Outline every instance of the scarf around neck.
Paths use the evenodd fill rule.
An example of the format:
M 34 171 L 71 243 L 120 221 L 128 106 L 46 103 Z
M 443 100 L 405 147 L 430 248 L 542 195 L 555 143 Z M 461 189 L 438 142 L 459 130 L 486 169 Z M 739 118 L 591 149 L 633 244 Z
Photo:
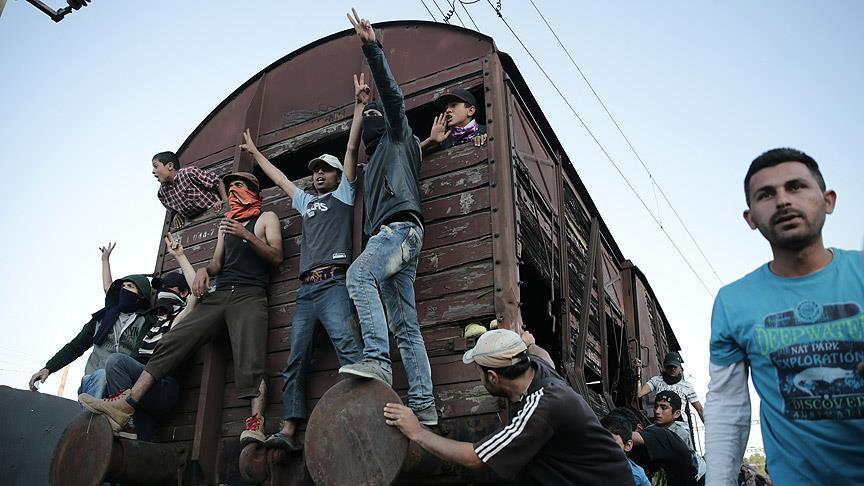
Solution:
M 464 126 L 455 126 L 451 128 L 451 136 L 456 144 L 467 142 L 475 137 L 479 130 L 479 126 L 475 120 L 472 120 Z
M 93 339 L 93 344 L 98 345 L 102 344 L 118 319 L 121 313 L 133 313 L 138 307 L 140 298 L 139 295 L 124 288 L 120 290 L 117 303 L 106 307 L 92 314 L 92 318 L 100 322 Z
M 260 214 L 262 203 L 259 195 L 254 191 L 248 188 L 239 188 L 235 187 L 229 189 L 228 194 L 229 211 L 224 215 L 229 218 L 239 220 L 245 220 Z

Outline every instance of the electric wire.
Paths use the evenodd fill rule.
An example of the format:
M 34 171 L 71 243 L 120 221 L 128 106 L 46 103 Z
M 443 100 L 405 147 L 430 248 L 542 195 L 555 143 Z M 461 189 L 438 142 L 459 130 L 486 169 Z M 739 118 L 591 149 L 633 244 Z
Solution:
M 529 0 L 533 7 L 545 24 L 569 59 L 604 110 L 643 168 L 647 173 L 652 184 L 652 189 L 656 187 L 691 240 L 713 273 L 716 279 L 722 284 L 724 283 L 699 244 L 663 190 L 630 140 L 625 134 L 619 124 L 575 60 L 545 17 L 539 9 L 533 0 Z
M 431 17 L 432 17 L 433 21 L 438 22 L 436 18 L 432 12 L 427 5 L 425 1 L 426 0 L 420 0 L 424 7 Z
M 444 22 L 449 24 L 449 17 L 447 17 L 445 13 L 438 4 L 437 0 L 432 0 L 432 1 L 438 10 L 441 14 Z
M 480 32 L 480 30 L 478 26 L 471 15 L 466 6 L 466 3 L 461 0 L 458 0 L 464 11 L 474 26 L 476 31 Z M 475 0 L 467 4 L 474 3 L 475 3 L 480 0 Z
M 686 257 L 683 252 L 671 236 L 662 225 L 621 169 L 591 130 L 550 76 L 503 16 L 500 9 L 494 6 L 491 0 L 487 0 L 488 3 L 529 56 L 553 88 L 562 99 L 598 147 L 613 166 L 632 192 L 636 197 L 660 229 L 670 243 L 708 294 L 713 297 L 713 294 L 701 277 Z

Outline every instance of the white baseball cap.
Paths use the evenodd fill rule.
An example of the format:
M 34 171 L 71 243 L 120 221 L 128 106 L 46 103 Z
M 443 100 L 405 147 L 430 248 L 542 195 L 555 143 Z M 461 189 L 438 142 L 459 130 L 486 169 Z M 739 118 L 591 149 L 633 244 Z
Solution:
M 478 339 L 474 348 L 466 352 L 463 356 L 463 363 L 467 364 L 474 363 L 490 368 L 503 368 L 516 364 L 523 359 L 516 357 L 527 350 L 527 346 L 519 335 L 513 331 L 505 329 L 495 329 L 483 333 Z
M 332 155 L 327 154 L 323 154 L 318 157 L 311 160 L 308 164 L 309 170 L 313 170 L 313 166 L 318 162 L 321 162 L 327 165 L 340 171 L 343 171 L 343 167 L 339 159 Z

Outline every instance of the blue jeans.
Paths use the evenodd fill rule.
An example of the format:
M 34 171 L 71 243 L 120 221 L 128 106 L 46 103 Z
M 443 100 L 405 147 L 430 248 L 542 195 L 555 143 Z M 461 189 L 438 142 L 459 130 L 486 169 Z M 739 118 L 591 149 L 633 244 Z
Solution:
M 78 395 L 86 393 L 98 399 L 104 398 L 106 395 L 106 373 L 105 369 L 96 369 L 93 373 L 83 376 L 78 391 Z
M 286 368 L 284 372 L 283 401 L 284 419 L 289 420 L 305 420 L 307 416 L 305 383 L 313 352 L 316 323 L 320 321 L 331 340 L 336 351 L 340 365 L 355 363 L 362 358 L 362 353 L 343 274 L 315 283 L 302 283 L 297 293 L 291 331 L 291 346 Z
M 133 418 L 139 440 L 151 441 L 154 422 L 154 415 L 160 415 L 165 413 L 173 407 L 179 396 L 179 384 L 172 376 L 166 376 L 157 381 L 155 385 L 139 400 Z M 110 356 L 106 362 L 105 374 L 107 385 L 106 392 L 109 396 L 132 387 L 145 369 L 145 365 L 125 354 L 115 353 Z
M 364 343 L 363 358 L 378 360 L 385 369 L 392 370 L 389 352 L 388 325 L 396 338 L 409 384 L 408 407 L 419 410 L 435 403 L 432 391 L 431 368 L 417 317 L 413 284 L 416 276 L 418 258 L 422 244 L 423 230 L 418 225 L 408 222 L 398 222 L 382 226 L 377 234 L 370 238 L 365 249 L 349 268 L 347 276 L 348 291 L 356 306 L 361 323 L 361 330 Z

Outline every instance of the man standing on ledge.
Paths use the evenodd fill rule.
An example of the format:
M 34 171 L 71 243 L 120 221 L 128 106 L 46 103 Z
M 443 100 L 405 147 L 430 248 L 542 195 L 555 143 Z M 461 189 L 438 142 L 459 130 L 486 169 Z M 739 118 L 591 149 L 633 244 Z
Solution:
M 706 407 L 706 437 L 707 485 L 735 485 L 750 430 L 749 373 L 760 398 L 760 416 L 768 470 L 777 485 L 864 484 L 864 379 L 857 370 L 864 359 L 864 263 L 861 252 L 824 247 L 822 230 L 827 215 L 834 211 L 837 194 L 827 189 L 816 160 L 799 150 L 782 148 L 768 151 L 753 160 L 743 182 L 747 207 L 742 215 L 752 230 L 758 229 L 770 245 L 774 259 L 735 282 L 720 289 L 713 305 L 710 346 L 709 385 Z
M 403 96 L 386 60 L 383 50 L 369 21 L 360 18 L 352 8 L 353 16 L 348 16 L 363 44 L 363 50 L 382 100 L 382 106 L 370 102 L 363 113 L 362 135 L 368 159 L 364 180 L 365 233 L 371 236 L 364 251 L 351 265 L 347 274 L 347 286 L 358 312 L 364 344 L 363 359 L 359 362 L 341 367 L 339 373 L 348 376 L 379 379 L 392 386 L 392 371 L 389 353 L 388 322 L 396 338 L 409 383 L 408 404 L 424 425 L 437 425 L 438 417 L 432 390 L 431 369 L 417 318 L 413 285 L 424 231 L 418 183 L 421 159 L 420 141 L 414 135 L 407 121 Z
M 160 379 L 175 369 L 191 354 L 227 326 L 232 349 L 237 398 L 251 400 L 251 416 L 246 421 L 246 429 L 240 435 L 241 445 L 264 441 L 263 428 L 267 383 L 265 360 L 268 319 L 267 292 L 270 271 L 283 261 L 281 225 L 276 214 L 270 211 L 262 212 L 258 180 L 251 173 L 237 172 L 222 178 L 228 189 L 229 211 L 221 222 L 212 261 L 207 267 L 198 270 L 193 287 L 194 294 L 202 300 L 196 309 L 180 324 L 163 337 L 133 387 L 110 399 L 100 400 L 86 394 L 79 396 L 79 401 L 92 411 L 106 415 L 115 431 L 124 426 L 148 390 Z M 216 290 L 209 293 L 210 278 L 218 275 Z
M 535 344 L 533 336 L 527 331 L 520 336 L 513 331 L 499 329 L 483 333 L 474 347 L 463 355 L 464 364 L 475 364 L 485 387 L 492 396 L 508 398 L 512 405 L 510 423 L 474 444 L 444 438 L 421 426 L 411 410 L 399 404 L 387 403 L 384 409 L 386 424 L 397 427 L 411 440 L 441 459 L 474 469 L 491 468 L 496 474 L 509 481 L 518 480 L 516 484 L 569 485 L 634 485 L 634 480 L 628 460 L 609 432 L 603 428 L 586 401 L 558 375 L 548 353 Z

